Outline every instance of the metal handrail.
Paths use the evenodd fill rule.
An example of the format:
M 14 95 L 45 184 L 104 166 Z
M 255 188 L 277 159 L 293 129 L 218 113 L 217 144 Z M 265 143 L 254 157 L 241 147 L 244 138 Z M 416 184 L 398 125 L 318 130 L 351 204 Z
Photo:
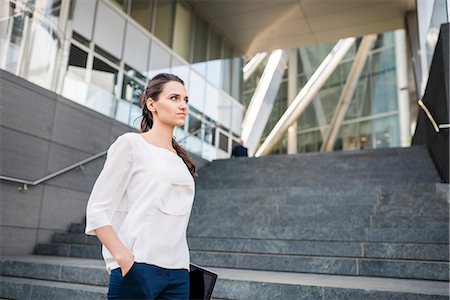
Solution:
M 440 132 L 440 129 L 449 128 L 450 128 L 450 124 L 440 124 L 438 125 L 434 119 L 431 113 L 421 99 L 419 99 L 418 102 L 419 106 L 423 109 L 433 126 L 435 131 L 438 133 Z
M 33 181 L 26 180 L 7 176 L 0 175 L 0 180 L 2 180 L 19 183 L 23 184 L 23 188 L 19 186 L 19 190 L 27 190 L 29 185 L 31 186 L 35 186 L 46 181 L 59 175 L 67 172 L 78 167 L 84 168 L 81 166 L 89 162 L 105 155 L 108 150 L 103 151 L 96 154 L 64 168 L 43 177 L 37 180 Z M 200 128 L 179 140 L 178 143 L 180 143 L 187 138 L 196 134 L 205 128 L 211 127 L 212 128 L 218 127 L 214 125 L 208 125 L 208 126 Z
M 19 186 L 19 190 L 26 190 L 28 189 L 28 185 L 34 186 L 46 181 L 59 175 L 67 172 L 78 167 L 82 169 L 84 168 L 81 166 L 91 161 L 103 156 L 107 153 L 107 149 L 103 151 L 94 155 L 90 157 L 73 164 L 43 177 L 37 180 L 33 181 L 25 180 L 17 178 L 0 175 L 0 180 L 4 180 L 23 184 L 23 188 Z

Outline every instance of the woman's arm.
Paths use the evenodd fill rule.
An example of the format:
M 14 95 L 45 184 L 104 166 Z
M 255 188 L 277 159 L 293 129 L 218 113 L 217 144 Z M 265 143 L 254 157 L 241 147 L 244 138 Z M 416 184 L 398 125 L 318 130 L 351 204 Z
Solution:
M 107 225 L 94 230 L 98 238 L 101 242 L 108 250 L 112 255 L 119 265 L 122 272 L 122 276 L 124 276 L 128 273 L 132 266 L 134 262 L 134 256 L 127 247 L 123 244 L 119 238 L 111 225 Z

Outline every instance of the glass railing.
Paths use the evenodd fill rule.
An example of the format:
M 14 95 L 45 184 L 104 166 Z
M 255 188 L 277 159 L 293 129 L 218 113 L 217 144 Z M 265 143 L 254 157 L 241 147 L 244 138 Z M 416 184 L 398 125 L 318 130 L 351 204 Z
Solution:
M 142 112 L 140 107 L 128 101 L 118 98 L 111 93 L 93 85 L 88 83 L 82 78 L 75 74 L 67 73 L 65 77 L 62 93 L 62 96 L 102 114 L 137 129 L 140 129 L 140 117 Z M 188 151 L 201 157 L 206 160 L 211 161 L 214 159 L 227 156 L 227 153 L 205 142 L 200 138 L 201 134 L 195 135 L 191 135 L 182 128 L 176 127 L 174 133 L 175 138 L 180 141 L 182 146 Z

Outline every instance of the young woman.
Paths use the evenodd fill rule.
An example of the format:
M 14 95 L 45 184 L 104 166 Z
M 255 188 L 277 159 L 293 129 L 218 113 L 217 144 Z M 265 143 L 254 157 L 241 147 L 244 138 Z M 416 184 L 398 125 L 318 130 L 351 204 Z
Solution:
M 182 80 L 174 74 L 157 74 L 149 83 L 141 98 L 142 112 L 141 133 L 128 132 L 120 136 L 109 148 L 104 166 L 94 186 L 87 205 L 86 234 L 97 236 L 103 245 L 102 252 L 110 278 L 107 299 L 189 299 L 189 253 L 186 237 L 186 232 L 195 193 L 194 179 L 197 175 L 194 165 L 188 157 L 185 150 L 173 139 L 173 127 L 184 125 L 188 110 L 188 97 Z

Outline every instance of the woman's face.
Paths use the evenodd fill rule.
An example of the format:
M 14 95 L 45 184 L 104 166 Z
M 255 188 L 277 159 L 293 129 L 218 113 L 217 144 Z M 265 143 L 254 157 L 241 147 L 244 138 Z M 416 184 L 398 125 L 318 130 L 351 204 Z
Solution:
M 153 115 L 153 120 L 158 119 L 161 123 L 172 126 L 183 126 L 186 120 L 188 112 L 188 98 L 186 90 L 183 84 L 179 82 L 175 81 L 168 81 L 164 86 L 162 92 L 161 92 L 157 101 L 153 101 L 150 99 L 147 100 L 147 107 L 151 110 Z

